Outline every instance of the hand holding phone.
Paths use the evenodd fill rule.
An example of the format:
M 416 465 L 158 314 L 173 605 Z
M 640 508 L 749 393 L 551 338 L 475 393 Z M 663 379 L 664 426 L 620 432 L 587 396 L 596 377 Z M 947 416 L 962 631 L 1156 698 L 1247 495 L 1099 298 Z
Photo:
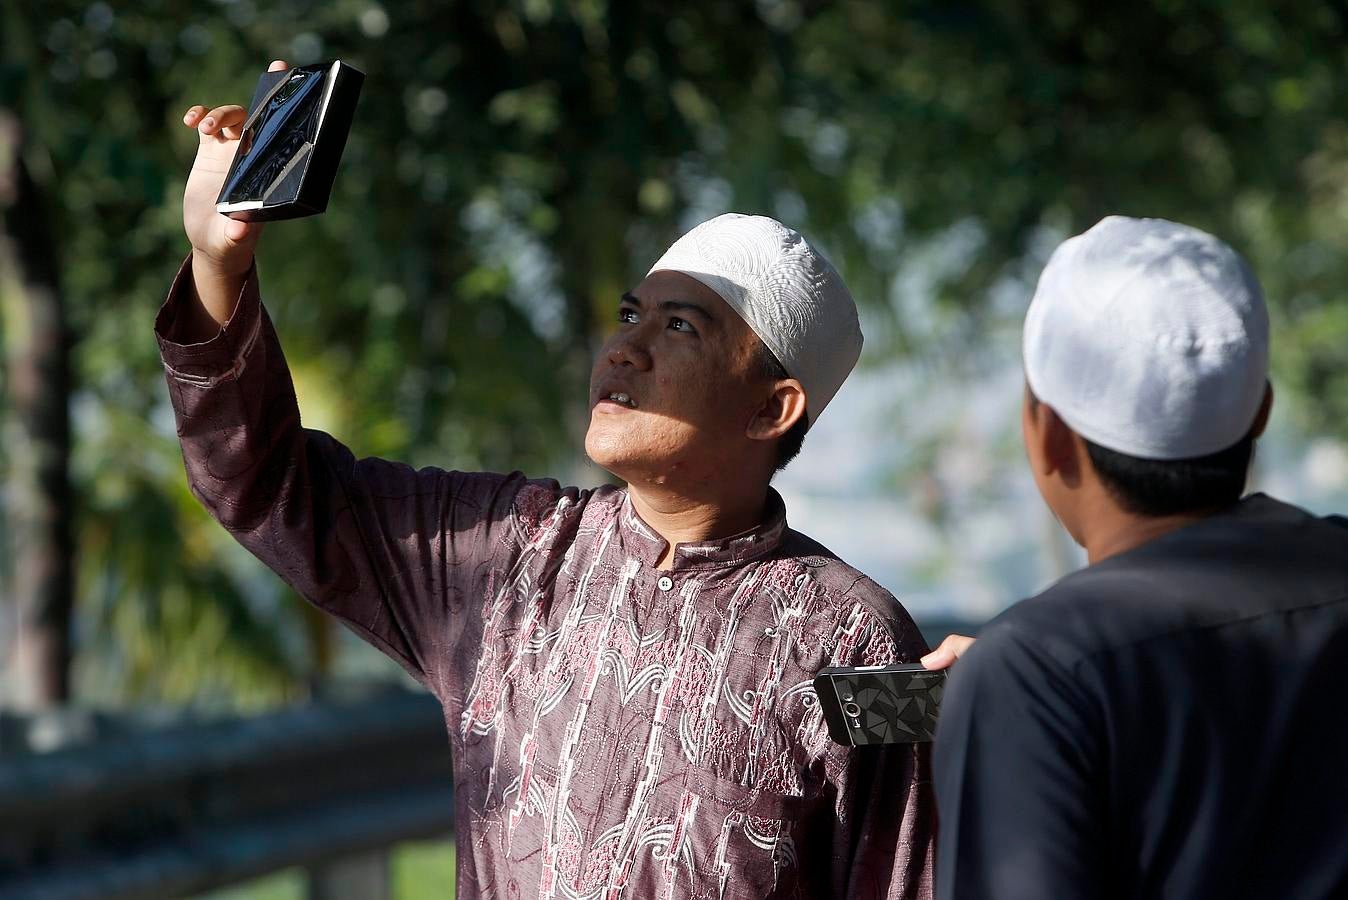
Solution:
M 934 737 L 936 722 L 946 677 L 946 670 L 932 671 L 919 663 L 861 667 L 832 667 L 821 670 L 814 680 L 814 686 L 831 738 L 840 745 L 853 746 L 931 741 Z

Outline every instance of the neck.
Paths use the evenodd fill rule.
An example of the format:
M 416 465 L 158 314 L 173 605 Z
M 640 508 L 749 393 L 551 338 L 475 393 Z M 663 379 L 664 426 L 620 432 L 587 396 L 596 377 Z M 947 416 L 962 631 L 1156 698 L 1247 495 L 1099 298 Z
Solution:
M 628 489 L 634 507 L 644 522 L 657 532 L 667 545 L 657 565 L 662 569 L 671 568 L 675 545 L 682 543 L 694 543 L 728 537 L 755 527 L 763 521 L 767 504 L 766 485 L 712 498 L 689 497 L 668 489 L 664 486 L 631 482 Z
M 1133 513 L 1111 504 L 1109 510 L 1087 517 L 1091 524 L 1090 529 L 1084 529 L 1082 544 L 1086 551 L 1089 564 L 1094 564 L 1136 548 L 1210 516 L 1212 511 L 1191 512 L 1167 516 L 1146 516 Z

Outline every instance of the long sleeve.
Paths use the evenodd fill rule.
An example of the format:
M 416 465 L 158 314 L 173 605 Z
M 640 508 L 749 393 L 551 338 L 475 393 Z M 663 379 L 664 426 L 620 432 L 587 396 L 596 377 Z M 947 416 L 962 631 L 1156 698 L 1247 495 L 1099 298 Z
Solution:
M 851 748 L 835 747 L 833 751 L 842 761 L 838 781 L 840 796 L 835 824 L 832 884 L 828 895 L 859 900 L 931 900 L 936 836 L 936 803 L 931 781 L 930 744 L 904 744 Z M 908 615 L 891 596 L 867 580 L 865 584 L 881 596 L 867 604 L 893 613 L 876 617 L 869 637 L 851 653 L 844 664 L 861 666 L 916 661 L 928 648 Z
M 935 850 L 935 800 L 931 785 L 929 744 L 904 744 L 881 748 L 858 748 L 851 775 L 855 824 L 848 829 L 851 849 L 844 882 L 847 886 L 845 896 L 862 900 L 930 900 Z
M 943 701 L 935 754 L 935 783 L 941 822 L 935 895 L 942 900 L 985 898 L 1020 900 L 1099 898 L 1111 894 L 1103 875 L 1107 854 L 1105 803 L 1099 775 L 1098 718 L 1078 678 L 1006 623 L 990 625 L 973 648 L 953 668 Z
M 399 663 L 438 696 L 446 691 L 447 666 L 471 622 L 480 619 L 481 589 L 495 556 L 508 551 L 513 501 L 525 481 L 520 475 L 468 474 L 410 467 L 375 459 L 358 459 L 330 435 L 302 428 L 292 383 L 275 331 L 260 301 L 256 271 L 250 273 L 232 318 L 212 341 L 188 345 L 175 341 L 175 323 L 190 275 L 190 257 L 179 273 L 155 325 L 190 486 L 195 496 L 243 545 L 312 603 L 332 614 Z

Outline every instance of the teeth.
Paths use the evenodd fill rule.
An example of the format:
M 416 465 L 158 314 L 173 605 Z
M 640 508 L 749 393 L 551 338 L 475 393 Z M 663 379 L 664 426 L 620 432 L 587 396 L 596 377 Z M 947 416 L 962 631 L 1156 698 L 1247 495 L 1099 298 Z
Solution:
M 608 395 L 608 399 L 615 402 L 632 407 L 636 406 L 635 405 L 628 394 L 621 392 L 612 392 Z

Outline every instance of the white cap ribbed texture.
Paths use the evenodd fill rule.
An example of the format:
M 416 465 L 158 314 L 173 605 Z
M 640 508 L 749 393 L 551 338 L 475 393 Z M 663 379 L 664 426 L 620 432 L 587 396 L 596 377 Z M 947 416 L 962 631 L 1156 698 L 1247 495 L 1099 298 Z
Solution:
M 1200 230 L 1164 220 L 1110 217 L 1056 248 L 1041 276 L 1025 321 L 1023 349 L 1027 382 L 1038 399 L 1052 407 L 1072 429 L 1089 441 L 1130 456 L 1162 461 L 1210 455 L 1234 445 L 1249 431 L 1260 408 L 1267 384 L 1269 319 L 1260 287 L 1244 260 L 1226 243 Z
M 808 421 L 812 425 L 842 385 L 859 358 L 863 341 L 855 303 L 842 279 L 830 263 L 797 232 L 770 218 L 727 213 L 702 223 L 677 240 L 649 271 L 673 270 L 695 278 L 719 295 L 766 344 L 790 376 L 800 381 L 805 391 Z

